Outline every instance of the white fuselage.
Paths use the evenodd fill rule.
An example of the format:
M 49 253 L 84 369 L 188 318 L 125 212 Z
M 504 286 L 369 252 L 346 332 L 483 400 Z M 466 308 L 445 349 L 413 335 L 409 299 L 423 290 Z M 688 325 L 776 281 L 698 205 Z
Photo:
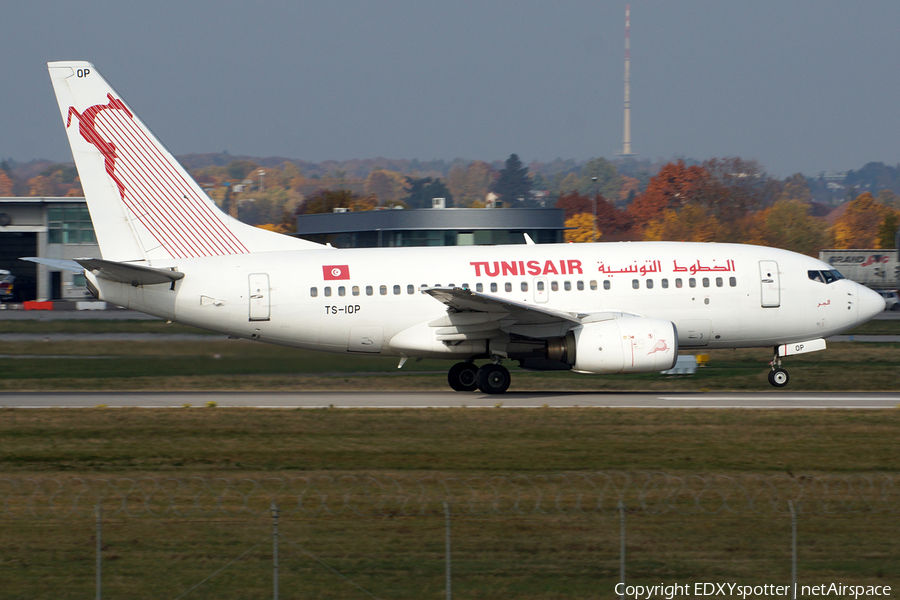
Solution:
M 673 322 L 681 348 L 729 348 L 775 346 L 831 336 L 870 318 L 884 306 L 877 294 L 845 278 L 827 284 L 810 278 L 809 271 L 830 271 L 830 266 L 816 259 L 783 250 L 748 245 L 651 242 L 623 243 L 307 250 L 154 261 L 153 267 L 173 267 L 186 275 L 173 285 L 133 286 L 95 279 L 103 299 L 164 318 L 235 336 L 320 351 L 455 358 L 472 350 L 422 340 L 420 352 L 390 344 L 397 334 L 418 326 L 421 337 L 435 334 L 423 325 L 448 313 L 446 306 L 419 288 L 440 286 L 465 287 L 495 297 L 581 315 L 619 311 Z

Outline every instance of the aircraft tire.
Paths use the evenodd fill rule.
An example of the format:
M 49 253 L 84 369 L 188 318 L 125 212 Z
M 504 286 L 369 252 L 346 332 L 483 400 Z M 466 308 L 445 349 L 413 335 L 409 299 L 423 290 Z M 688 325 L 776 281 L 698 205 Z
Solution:
M 476 375 L 476 381 L 478 389 L 484 393 L 489 394 L 500 394 L 506 392 L 511 382 L 511 377 L 509 371 L 501 365 L 495 364 L 489 364 L 480 368 Z
M 789 376 L 787 371 L 781 368 L 776 368 L 769 372 L 768 379 L 771 385 L 778 388 L 785 387 L 789 381 Z
M 478 368 L 473 363 L 467 362 L 461 362 L 452 366 L 448 373 L 448 383 L 453 390 L 461 392 L 470 392 L 475 391 L 478 387 L 476 381 Z

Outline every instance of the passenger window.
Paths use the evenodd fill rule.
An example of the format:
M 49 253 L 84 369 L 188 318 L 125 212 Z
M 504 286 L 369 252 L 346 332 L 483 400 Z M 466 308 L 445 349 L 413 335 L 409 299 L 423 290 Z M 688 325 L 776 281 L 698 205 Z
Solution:
M 545 291 L 545 283 L 543 280 L 539 280 L 536 284 L 537 291 L 541 292 Z
M 552 281 L 551 284 L 551 291 L 553 291 L 555 292 L 559 290 L 559 286 L 557 281 Z
M 565 281 L 564 284 L 564 290 L 567 291 L 571 291 L 572 289 L 571 282 L 569 281 Z
M 719 287 L 723 287 L 724 283 L 724 282 L 723 278 L 719 277 L 717 277 L 716 280 L 716 286 Z
M 639 280 L 635 279 L 632 281 L 632 285 L 633 289 L 639 289 L 640 284 Z
M 393 294 L 396 295 L 400 295 L 401 293 L 401 286 L 399 285 L 394 285 L 393 288 Z
M 339 286 L 338 289 L 338 295 L 341 297 L 345 296 L 346 292 L 346 290 L 344 286 Z
M 647 279 L 646 281 L 646 285 L 647 289 L 651 289 L 654 287 L 654 283 L 652 279 Z
M 505 291 L 507 292 L 511 292 L 512 290 L 512 285 L 510 282 L 506 282 L 505 285 Z
M 596 291 L 598 288 L 597 282 L 596 280 L 592 280 L 591 282 L 590 280 L 590 288 L 592 291 Z
M 611 288 L 611 284 L 610 280 L 604 280 L 603 285 L 604 290 L 610 290 Z
M 729 283 L 730 287 L 735 287 L 737 286 L 737 282 L 736 277 L 730 277 L 729 279 Z
M 476 286 L 476 292 L 482 293 L 483 291 L 483 284 L 481 283 L 477 283 Z
M 463 283 L 461 287 L 463 288 L 461 289 L 466 289 L 466 290 L 470 289 L 470 287 L 468 283 Z
M 380 295 L 387 295 L 387 286 L 385 285 L 381 285 L 379 288 Z
M 324 294 L 326 297 L 330 297 L 332 292 L 330 286 L 328 286 L 324 288 Z
M 352 295 L 355 296 L 359 296 L 360 294 L 360 290 L 359 286 L 353 286 L 352 289 Z
M 710 281 L 708 277 L 704 277 L 702 280 L 702 283 L 704 288 L 708 288 L 710 284 Z
M 669 285 L 668 279 L 667 278 L 663 278 L 661 281 L 661 287 L 664 289 L 668 289 Z
M 675 287 L 677 288 L 681 288 L 683 287 L 683 283 L 681 278 L 676 278 L 675 283 Z
M 374 290 L 372 286 L 370 285 L 368 286 L 366 286 L 366 295 L 368 296 L 372 296 L 374 292 Z
M 689 287 L 694 288 L 696 287 L 696 279 L 694 278 L 689 278 Z
M 407 294 L 411 295 L 415 293 L 415 289 L 414 285 L 410 284 L 408 284 L 407 287 Z
M 582 281 L 578 281 L 576 284 L 576 286 L 577 290 L 582 291 L 584 291 L 584 282 Z
M 522 283 L 521 281 L 521 291 L 523 292 L 527 292 L 528 290 L 528 283 L 523 281 Z
M 498 286 L 496 282 L 492 282 L 490 285 L 490 290 L 492 293 L 496 293 L 498 289 Z
M 317 287 L 312 287 L 310 290 L 310 296 L 313 297 L 317 297 L 318 293 Z

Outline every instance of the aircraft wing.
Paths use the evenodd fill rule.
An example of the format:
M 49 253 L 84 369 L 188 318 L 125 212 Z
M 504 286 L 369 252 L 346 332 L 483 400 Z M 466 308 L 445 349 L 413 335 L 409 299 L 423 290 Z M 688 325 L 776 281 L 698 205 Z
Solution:
M 549 338 L 564 335 L 570 329 L 580 324 L 587 315 L 572 313 L 496 297 L 457 287 L 434 287 L 422 289 L 423 293 L 430 295 L 447 306 L 448 314 L 429 323 L 434 329 L 438 340 L 447 342 L 497 338 L 504 335 L 513 334 L 534 338 Z
M 424 289 L 423 292 L 432 296 L 447 306 L 456 313 L 485 313 L 495 315 L 506 320 L 512 320 L 520 324 L 543 324 L 563 321 L 577 324 L 581 323 L 580 315 L 500 298 L 457 287 L 434 287 Z

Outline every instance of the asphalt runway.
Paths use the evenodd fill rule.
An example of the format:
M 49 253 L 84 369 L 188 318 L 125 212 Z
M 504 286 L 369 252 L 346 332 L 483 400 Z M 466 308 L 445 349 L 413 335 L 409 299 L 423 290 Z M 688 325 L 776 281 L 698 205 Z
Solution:
M 6 392 L 0 393 L 0 408 L 53 408 L 58 407 L 81 408 L 97 406 L 155 408 L 205 407 L 208 402 L 214 402 L 221 407 L 286 408 L 391 408 L 515 408 L 566 407 L 756 409 L 896 409 L 900 403 L 900 393 L 808 392 L 791 392 L 784 390 L 766 390 L 761 392 L 717 393 L 542 392 L 489 395 L 478 393 L 432 392 Z

